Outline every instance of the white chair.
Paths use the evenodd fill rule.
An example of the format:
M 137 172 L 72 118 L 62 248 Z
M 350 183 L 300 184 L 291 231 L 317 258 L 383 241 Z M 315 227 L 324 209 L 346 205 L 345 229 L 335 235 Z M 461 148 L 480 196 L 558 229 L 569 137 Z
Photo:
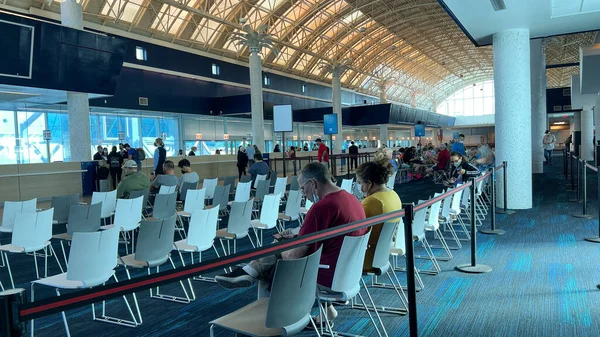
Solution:
M 396 177 L 397 176 L 397 172 L 394 172 L 389 178 L 386 184 L 386 185 L 389 189 L 394 190 Z
M 247 237 L 254 249 L 256 247 L 251 237 L 248 232 L 251 226 L 251 218 L 253 207 L 253 200 L 249 200 L 245 202 L 233 202 L 231 205 L 231 211 L 229 215 L 228 226 L 217 231 L 217 238 L 219 238 L 224 254 L 227 255 L 231 254 L 230 241 L 233 241 L 233 253 L 237 252 L 237 248 L 236 244 L 237 240 Z M 224 240 L 227 242 L 227 250 L 225 249 Z
M 218 206 L 221 214 L 227 214 L 228 210 L 227 205 L 229 201 L 230 189 L 230 185 L 223 186 L 217 186 L 214 192 L 214 196 L 209 207 L 214 207 Z
M 278 194 L 282 196 L 282 199 L 285 198 L 287 182 L 287 178 L 285 177 L 278 177 L 276 180 L 273 192 L 273 194 Z
M 114 214 L 116 206 L 116 201 L 117 197 L 116 190 L 109 192 L 93 192 L 91 202 L 91 204 L 95 204 L 102 201 L 102 208 L 101 217 L 106 225 L 106 219 L 112 217 Z
M 450 226 L 454 226 L 454 222 L 458 222 L 464 234 L 465 238 L 460 238 L 470 242 L 470 233 L 465 224 L 462 218 L 462 214 L 461 203 L 465 196 L 469 194 L 468 189 L 464 189 L 455 193 L 452 200 L 450 210 Z
M 218 181 L 218 178 L 214 178 L 212 179 L 204 179 L 202 184 L 202 188 L 205 189 L 205 195 L 206 199 L 212 199 L 214 195 L 215 189 L 217 185 Z
M 425 235 L 426 217 L 428 208 L 426 207 L 415 211 L 412 225 L 413 229 L 413 238 L 415 242 L 420 242 L 425 251 L 427 255 L 427 259 L 431 260 L 433 269 L 425 270 L 421 269 L 421 272 L 427 274 L 432 275 L 436 275 L 440 273 L 441 269 Z M 420 204 L 426 201 L 420 200 L 419 199 L 419 204 Z
M 259 181 L 265 181 L 267 179 L 267 175 L 262 175 L 258 174 L 255 179 L 253 183 L 252 188 L 256 188 Z M 239 183 L 238 186 L 239 188 Z
M 425 231 L 434 232 L 434 237 L 437 236 L 441 243 L 441 248 L 443 248 L 447 256 L 441 256 L 435 257 L 439 260 L 445 261 L 449 261 L 453 256 L 439 227 L 439 216 L 442 199 L 436 202 L 429 206 L 429 213 L 427 219 L 426 217 Z M 434 199 L 442 195 L 441 193 L 434 193 Z M 432 245 L 431 248 L 439 248 Z
M 131 235 L 131 248 L 135 247 L 135 234 L 133 233 L 139 226 L 142 219 L 143 195 L 135 199 L 118 199 L 116 207 L 113 225 L 119 228 L 121 233 L 126 241 L 126 253 L 129 253 L 128 244 L 128 236 Z
M 158 195 L 159 194 L 171 194 L 176 192 L 177 186 L 175 185 L 171 186 L 165 185 L 161 185 L 159 189 Z
M 354 192 L 352 192 L 353 182 L 355 180 L 351 179 L 343 179 L 341 184 L 340 188 L 346 191 L 351 194 Z
M 262 247 L 263 245 L 263 234 L 264 230 L 275 228 L 277 224 L 279 209 L 281 195 L 277 194 L 269 194 L 264 197 L 263 200 L 259 219 L 251 220 L 251 226 L 253 229 L 257 239 L 257 246 Z M 258 231 L 260 231 L 260 236 L 259 238 Z
M 0 252 L 2 253 L 8 269 L 12 287 L 15 288 L 11 267 L 8 258 L 8 253 L 33 253 L 37 280 L 40 278 L 37 260 L 37 251 L 43 250 L 45 263 L 44 272 L 44 277 L 48 277 L 48 250 L 52 253 L 62 273 L 63 271 L 57 256 L 50 242 L 52 235 L 53 208 L 44 211 L 31 213 L 17 213 L 16 216 L 12 233 L 12 239 L 10 244 L 0 246 Z
M 462 248 L 462 244 L 459 239 L 453 226 L 452 225 L 452 221 L 450 212 L 452 204 L 453 197 L 457 194 L 448 194 L 448 196 L 443 199 L 440 213 L 439 217 L 439 221 L 440 225 L 443 225 L 444 231 L 450 231 L 452 237 L 446 239 L 452 239 L 456 242 L 456 246 L 449 246 L 450 249 L 458 249 Z M 449 188 L 447 192 L 453 192 Z
M 243 183 L 239 182 L 236 188 L 234 200 L 236 202 L 245 202 L 249 200 L 250 198 L 251 182 L 249 182 Z M 227 204 L 231 205 L 231 201 Z
M 51 202 L 50 208 L 54 208 L 53 224 L 66 224 L 68 220 L 69 212 L 72 205 L 79 205 L 79 194 L 71 194 L 73 195 L 57 196 L 52 197 Z
M 37 199 L 35 198 L 30 200 L 24 201 L 5 201 L 3 211 L 2 222 L 0 225 L 0 233 L 11 233 L 13 229 L 16 217 L 18 213 L 35 213 L 37 208 Z
M 74 232 L 67 268 L 68 272 L 31 282 L 31 301 L 35 302 L 34 284 L 56 288 L 56 294 L 60 297 L 60 289 L 85 289 L 104 284 L 112 277 L 118 282 L 114 269 L 117 263 L 119 230 L 116 226 L 108 230 L 86 233 Z M 94 304 L 92 304 L 92 312 L 93 320 L 132 327 L 137 326 L 142 323 L 137 321 L 127 299 L 123 296 L 132 319 L 131 321 L 107 316 L 105 314 L 104 302 L 101 316 L 97 318 Z M 65 313 L 61 312 L 67 337 L 70 333 Z M 34 320 L 31 320 L 31 336 L 34 337 Z
M 185 262 L 182 255 L 182 252 L 190 253 L 191 257 L 191 263 L 194 264 L 194 253 L 199 253 L 199 262 L 202 261 L 201 256 L 202 252 L 207 250 L 213 247 L 218 259 L 220 256 L 214 244 L 216 235 L 219 212 L 219 208 L 215 207 L 210 209 L 196 209 L 192 212 L 189 223 L 188 231 L 186 239 L 174 242 L 173 249 L 178 251 L 183 266 L 185 266 Z M 214 278 L 210 278 L 199 276 L 193 279 L 196 280 L 215 282 Z M 192 294 L 192 298 L 195 299 L 195 293 L 190 283 L 190 287 Z
M 206 190 L 204 188 L 199 190 L 195 189 L 188 189 L 185 197 L 185 201 L 183 211 L 176 212 L 179 218 L 189 218 L 194 211 L 200 209 L 200 210 L 204 209 L 205 205 Z
M 288 222 L 296 221 L 300 220 L 301 207 L 302 196 L 301 192 L 293 190 L 289 192 L 288 200 L 285 208 L 284 213 L 279 213 L 278 217 L 278 221 L 279 225 L 281 231 L 285 230 L 285 224 Z
M 311 323 L 318 337 L 321 337 L 310 315 L 314 302 L 314 296 L 316 291 L 318 270 L 321 253 L 321 248 L 314 253 L 301 259 L 279 260 L 276 265 L 271 290 L 270 296 L 261 298 L 251 304 L 210 322 L 210 336 L 213 337 L 215 326 L 252 336 L 290 336 L 299 333 L 310 323 Z
M 398 256 L 404 256 L 405 258 L 406 251 L 405 232 L 403 223 L 402 222 L 397 226 L 397 231 L 394 237 L 394 241 L 390 250 L 390 254 L 392 261 L 392 265 L 393 271 L 403 272 L 405 269 L 398 267 Z M 420 291 L 424 289 L 424 284 L 417 268 L 415 268 L 415 278 L 418 284 L 416 288 L 417 291 Z M 392 288 L 392 286 L 387 284 L 375 284 L 376 287 Z
M 94 232 L 99 230 L 101 226 L 101 216 L 102 202 L 90 205 L 75 205 L 71 206 L 69 211 L 68 222 L 66 225 L 66 233 L 62 233 L 51 236 L 54 239 L 60 240 L 61 248 L 64 258 L 65 266 L 68 264 L 67 255 L 65 251 L 64 242 L 72 240 L 72 237 L 75 232 Z
M 305 199 L 305 206 L 300 208 L 300 226 L 301 226 L 303 222 L 306 215 L 312 206 L 313 204 L 309 199 Z

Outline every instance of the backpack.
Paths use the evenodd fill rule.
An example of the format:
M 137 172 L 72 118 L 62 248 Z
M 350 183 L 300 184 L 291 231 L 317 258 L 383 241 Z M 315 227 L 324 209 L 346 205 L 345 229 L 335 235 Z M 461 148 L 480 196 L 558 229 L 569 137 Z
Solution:
M 138 159 L 138 160 L 142 161 L 146 159 L 145 151 L 141 148 L 137 148 L 136 151 Z
M 121 166 L 121 164 L 118 156 L 116 155 L 112 156 L 111 155 L 110 163 L 110 167 L 113 168 L 120 168 Z

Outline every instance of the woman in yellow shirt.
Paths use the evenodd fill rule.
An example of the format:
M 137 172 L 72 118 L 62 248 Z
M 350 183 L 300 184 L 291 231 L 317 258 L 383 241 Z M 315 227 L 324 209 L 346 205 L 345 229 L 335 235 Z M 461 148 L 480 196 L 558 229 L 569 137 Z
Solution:
M 361 187 L 361 192 L 366 196 L 362 203 L 367 218 L 402 209 L 402 203 L 397 193 L 393 190 L 387 188 L 386 183 L 393 172 L 393 167 L 386 158 L 377 161 L 364 163 L 357 168 L 356 173 L 356 178 Z M 383 226 L 383 222 L 372 227 L 363 267 L 363 271 L 371 271 L 375 248 L 379 238 Z

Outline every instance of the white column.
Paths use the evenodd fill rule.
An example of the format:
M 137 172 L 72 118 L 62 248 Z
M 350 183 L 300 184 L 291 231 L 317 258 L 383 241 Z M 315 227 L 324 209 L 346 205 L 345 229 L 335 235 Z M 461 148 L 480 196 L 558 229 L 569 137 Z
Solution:
M 341 97 L 341 87 L 340 72 L 335 69 L 332 73 L 332 93 L 333 113 L 337 115 L 338 134 L 336 138 L 335 145 L 332 149 L 333 153 L 337 154 L 341 153 L 342 147 L 342 137 L 343 133 L 342 128 L 342 120 Z
M 379 96 L 380 104 L 386 104 L 387 102 L 387 95 L 385 86 L 384 86 L 380 89 Z
M 71 161 L 90 161 L 92 152 L 90 133 L 89 101 L 87 93 L 67 92 L 68 127 L 69 131 L 69 152 L 66 157 Z M 64 26 L 76 29 L 83 30 L 83 18 L 81 5 L 72 0 L 68 0 L 60 4 L 61 21 Z
M 547 115 L 546 108 L 546 69 L 545 54 L 542 39 L 531 40 L 531 55 L 530 59 L 531 63 L 531 109 L 532 113 L 531 117 L 532 135 L 532 171 L 534 174 L 539 173 L 543 173 L 544 156 L 543 141 L 544 134 L 547 127 L 546 119 Z
M 260 151 L 265 153 L 269 151 L 263 147 L 265 147 L 264 125 L 263 106 L 262 85 L 262 76 L 261 59 L 258 53 L 259 49 L 254 47 L 250 47 L 249 66 L 250 75 L 251 107 L 251 117 L 253 144 L 257 145 Z
M 513 209 L 528 209 L 532 207 L 532 190 L 531 133 L 531 94 L 530 71 L 530 54 L 529 31 L 525 29 L 516 29 L 495 33 L 493 37 L 493 53 L 495 92 L 496 162 L 500 163 L 504 161 L 508 161 L 507 192 L 507 207 Z M 498 171 L 498 195 L 502 196 L 504 192 L 503 177 L 505 171 Z M 497 198 L 499 207 L 504 206 L 502 198 Z
M 380 127 L 380 137 L 379 135 L 381 147 L 389 141 L 388 131 L 388 127 L 387 124 L 381 124 Z
M 584 107 L 584 110 L 580 113 L 581 117 L 581 141 L 580 156 L 583 160 L 590 161 L 594 160 L 593 155 L 593 112 L 591 107 Z

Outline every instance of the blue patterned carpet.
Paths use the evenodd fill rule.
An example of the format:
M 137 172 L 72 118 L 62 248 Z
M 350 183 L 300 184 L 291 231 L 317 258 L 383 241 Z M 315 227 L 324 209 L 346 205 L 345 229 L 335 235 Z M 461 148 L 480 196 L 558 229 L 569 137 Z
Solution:
M 453 267 L 470 261 L 468 244 L 459 251 L 454 251 L 455 258 L 448 262 L 440 262 L 443 271 L 437 276 L 422 275 L 426 288 L 417 294 L 419 331 L 419 336 L 600 336 L 600 306 L 593 305 L 600 297 L 596 284 L 600 282 L 600 270 L 596 265 L 600 251 L 600 244 L 585 242 L 583 238 L 598 235 L 598 220 L 573 218 L 571 213 L 581 213 L 581 204 L 568 202 L 574 197 L 574 192 L 567 192 L 560 157 L 556 156 L 555 165 L 545 167 L 546 173 L 534 176 L 534 208 L 517 212 L 513 215 L 497 215 L 497 225 L 508 232 L 502 236 L 489 236 L 478 234 L 478 261 L 493 267 L 492 273 L 473 275 L 457 272 Z M 209 336 L 209 321 L 234 310 L 254 300 L 256 296 L 256 289 L 229 291 L 210 283 L 193 282 L 199 300 L 187 305 L 149 299 L 147 292 L 138 294 L 145 324 L 134 329 L 92 322 L 89 307 L 67 312 L 72 334 L 76 336 Z M 337 330 L 369 336 L 376 336 L 365 312 L 339 306 L 336 326 Z M 415 201 L 432 195 L 440 187 L 424 180 L 396 186 L 404 202 Z M 10 256 L 17 283 L 24 287 L 34 277 L 32 257 Z M 62 336 L 64 332 L 59 314 L 36 321 L 36 335 L 41 336 Z M 384 314 L 383 318 L 390 336 L 408 336 L 408 317 Z M 590 196 L 588 212 L 597 215 L 597 180 L 590 174 L 588 192 Z M 379 305 L 396 305 L 392 290 L 374 289 L 373 294 Z M 110 312 L 124 317 L 123 301 L 111 301 Z M 35 293 L 38 298 L 54 296 L 53 289 L 40 289 Z M 5 285 L 9 284 L 6 270 L 0 267 L 0 278 Z M 178 294 L 181 290 L 173 285 L 164 288 L 164 292 Z M 216 336 L 232 336 L 235 334 L 216 329 Z M 424 260 L 417 260 L 417 267 L 427 267 Z M 125 279 L 125 272 L 120 268 L 117 274 L 121 279 Z M 312 332 L 306 331 L 300 336 L 314 336 Z M 416 254 L 422 253 L 422 248 L 416 247 Z M 179 257 L 174 254 L 173 259 L 179 264 Z M 55 272 L 54 264 L 50 263 L 51 272 Z M 404 283 L 404 275 L 399 273 L 400 280 Z M 203 258 L 213 258 L 208 252 Z M 248 249 L 245 242 L 241 249 Z

